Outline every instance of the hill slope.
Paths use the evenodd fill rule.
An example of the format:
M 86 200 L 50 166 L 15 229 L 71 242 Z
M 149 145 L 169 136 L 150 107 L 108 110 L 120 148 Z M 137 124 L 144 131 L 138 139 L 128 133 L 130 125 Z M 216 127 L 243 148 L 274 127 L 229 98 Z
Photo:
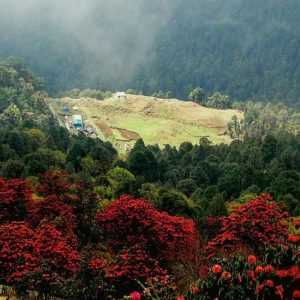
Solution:
M 277 99 L 294 104 L 299 104 L 300 92 L 300 7 L 299 0 L 251 0 L 190 0 L 138 1 L 139 5 L 134 1 L 111 0 L 109 5 L 103 5 L 103 1 L 93 1 L 95 6 L 86 4 L 87 11 L 74 10 L 66 5 L 67 1 L 61 1 L 56 5 L 49 5 L 53 10 L 45 9 L 44 4 L 51 1 L 36 1 L 30 1 L 40 4 L 40 9 L 28 10 L 25 16 L 12 24 L 11 20 L 19 16 L 18 11 L 5 11 L 0 19 L 0 39 L 4 41 L 0 46 L 0 56 L 20 56 L 26 59 L 38 74 L 43 76 L 49 84 L 51 91 L 85 87 L 116 90 L 132 87 L 150 94 L 161 89 L 166 91 L 170 90 L 179 98 L 186 97 L 190 87 L 201 86 L 209 93 L 218 90 L 240 100 L 252 98 L 267 99 Z M 95 12 L 102 12 L 101 17 Z M 121 10 L 122 14 L 114 13 Z M 136 14 L 131 13 L 137 10 Z
M 52 101 L 51 105 L 57 113 L 63 116 L 63 108 L 68 106 L 71 114 L 82 114 L 86 127 L 91 127 L 95 128 L 97 135 L 101 138 L 112 142 L 121 152 L 132 147 L 137 139 L 142 138 L 146 144 L 158 144 L 162 146 L 166 144 L 177 146 L 186 141 L 197 143 L 201 137 L 207 137 L 215 143 L 226 143 L 230 141 L 229 136 L 225 135 L 227 124 L 234 114 L 242 117 L 241 113 L 235 110 L 219 110 L 204 107 L 195 103 L 173 99 L 166 100 L 143 96 L 127 95 L 127 99 L 122 99 L 112 98 L 101 101 L 93 99 L 76 99 L 64 98 L 58 101 Z

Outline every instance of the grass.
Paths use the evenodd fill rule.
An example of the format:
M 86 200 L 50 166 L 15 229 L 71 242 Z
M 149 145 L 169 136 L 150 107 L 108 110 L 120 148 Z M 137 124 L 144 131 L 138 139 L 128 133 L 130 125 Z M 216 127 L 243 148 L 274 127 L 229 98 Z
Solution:
M 65 98 L 60 100 L 64 104 L 71 108 L 77 105 L 78 109 L 77 113 L 81 113 L 85 119 L 85 123 L 95 128 L 99 137 L 110 141 L 118 148 L 121 153 L 124 152 L 125 144 L 132 146 L 135 142 L 133 139 L 126 141 L 126 136 L 139 136 L 143 138 L 146 144 L 157 144 L 161 146 L 168 144 L 175 146 L 179 146 L 183 142 L 188 141 L 194 144 L 198 142 L 201 137 L 207 137 L 214 143 L 229 143 L 231 140 L 229 136 L 224 134 L 227 128 L 227 124 L 234 114 L 242 119 L 242 114 L 235 110 L 219 110 L 204 107 L 192 102 L 184 101 L 180 101 L 175 99 L 169 100 L 156 99 L 152 97 L 128 95 L 126 99 L 117 99 L 111 98 L 103 101 L 95 100 Z M 60 115 L 61 110 L 57 104 L 51 106 Z M 117 128 L 122 128 L 123 134 L 117 129 Z M 110 137 L 106 132 L 111 132 Z M 107 129 L 103 134 L 103 128 Z M 100 122 L 103 126 L 98 126 Z

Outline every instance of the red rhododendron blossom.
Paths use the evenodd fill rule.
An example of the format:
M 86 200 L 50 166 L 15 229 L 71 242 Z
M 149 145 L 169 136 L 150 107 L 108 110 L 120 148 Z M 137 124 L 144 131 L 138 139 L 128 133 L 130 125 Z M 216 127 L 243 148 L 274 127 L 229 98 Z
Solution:
M 176 217 L 157 210 L 148 202 L 142 199 L 135 199 L 129 196 L 124 196 L 109 205 L 104 212 L 98 213 L 96 217 L 98 226 L 104 234 L 109 247 L 117 254 L 121 251 L 130 249 L 134 246 L 138 246 L 145 251 L 147 257 L 151 257 L 161 263 L 178 261 L 195 265 L 195 261 L 197 253 L 199 240 L 195 223 L 191 220 L 186 219 L 182 217 Z
M 266 265 L 264 268 L 264 272 L 266 273 L 270 273 L 274 272 L 274 270 L 273 266 L 269 265 Z
M 277 270 L 275 273 L 277 277 L 281 278 L 279 279 L 285 278 L 289 276 L 289 274 L 288 270 Z
M 103 271 L 107 265 L 107 262 L 104 260 L 99 258 L 96 258 L 92 259 L 89 263 L 89 268 L 94 271 Z
M 178 300 L 185 300 L 184 296 L 179 296 L 175 299 Z
M 129 296 L 131 300 L 140 300 L 141 298 L 141 294 L 139 292 L 135 291 L 131 293 L 130 294 Z
M 45 173 L 42 177 L 40 185 L 38 187 L 38 191 L 41 195 L 46 196 L 56 195 L 62 201 L 65 203 L 77 200 L 76 191 L 77 186 L 70 183 L 69 180 L 69 176 L 67 172 L 60 170 L 52 170 Z
M 299 265 L 295 265 L 291 267 L 288 270 L 290 276 L 296 279 L 300 279 L 300 267 Z
M 103 230 L 107 237 L 111 242 L 112 246 L 119 248 L 123 246 L 139 244 L 144 244 L 146 249 L 153 249 L 154 252 L 160 252 L 162 258 L 169 260 L 172 258 L 182 260 L 193 260 L 197 251 L 198 239 L 196 227 L 193 221 L 180 217 L 171 216 L 166 213 L 157 211 L 150 203 L 142 199 L 135 199 L 128 196 L 123 196 L 118 200 L 114 201 L 104 212 L 97 215 L 97 220 L 99 227 Z
M 58 275 L 61 272 L 68 272 L 71 274 L 75 273 L 79 270 L 79 266 L 80 258 L 78 253 L 63 235 L 60 231 L 59 231 L 53 226 L 49 224 L 42 224 L 37 230 L 35 234 L 35 253 L 42 257 L 44 263 L 47 263 L 52 269 L 52 273 L 57 271 Z
M 274 286 L 274 282 L 271 280 L 266 280 L 266 281 L 265 285 L 270 288 L 273 288 Z
M 300 244 L 300 234 L 295 234 L 293 235 L 289 235 L 288 240 L 290 243 L 296 244 Z
M 76 217 L 73 208 L 69 205 L 62 202 L 59 197 L 55 195 L 51 195 L 42 200 L 35 202 L 31 205 L 29 210 L 27 219 L 30 224 L 34 227 L 38 227 L 42 223 L 47 223 L 52 224 L 67 237 L 74 245 L 77 243 L 77 239 L 74 233 L 76 226 Z
M 264 268 L 261 266 L 257 266 L 255 269 L 255 273 L 259 274 L 260 273 L 264 272 Z
M 197 295 L 200 291 L 200 289 L 198 287 L 194 286 L 191 288 L 191 291 L 193 295 Z
M 222 279 L 226 281 L 232 280 L 231 279 L 232 276 L 230 272 L 224 271 L 221 276 Z
M 23 221 L 27 213 L 27 209 L 32 198 L 32 192 L 26 181 L 21 179 L 5 180 L 0 177 L 0 224 L 7 222 L 19 221 Z
M 257 260 L 256 256 L 252 255 L 249 255 L 247 261 L 249 262 L 247 263 L 251 265 L 256 264 Z
M 284 289 L 282 285 L 279 285 L 275 287 L 275 295 L 276 295 L 281 299 L 285 298 L 284 297 Z
M 291 299 L 296 300 L 300 299 L 300 290 L 296 290 L 293 292 L 293 297 L 292 295 L 293 298 Z
M 17 284 L 20 282 L 25 282 L 27 277 L 39 270 L 39 259 L 34 252 L 34 232 L 24 223 L 13 222 L 5 225 L 0 225 L 0 278 L 4 278 L 6 285 L 12 285 Z
M 253 281 L 255 281 L 256 277 L 255 278 L 255 274 L 253 270 L 249 270 L 248 272 L 247 270 L 247 274 L 249 278 Z
M 222 266 L 218 264 L 217 264 L 213 266 L 211 270 L 214 274 L 218 274 L 222 273 Z
M 125 249 L 116 256 L 114 262 L 106 267 L 106 275 L 109 281 L 113 284 L 117 286 L 135 286 L 137 280 L 141 282 L 146 282 L 147 279 L 154 277 L 161 278 L 165 277 L 167 273 L 160 265 L 158 261 L 153 258 L 149 256 L 145 250 L 137 246 L 130 248 L 125 250 Z
M 257 285 L 256 289 L 256 293 L 258 296 L 265 287 L 265 285 L 263 284 L 259 284 L 260 285 Z
M 259 254 L 263 251 L 265 245 L 270 246 L 285 245 L 288 237 L 288 225 L 283 222 L 288 216 L 277 203 L 273 201 L 270 195 L 264 194 L 259 197 L 241 206 L 231 213 L 231 215 L 222 219 L 222 226 L 217 236 L 208 243 L 207 250 L 209 258 L 219 253 L 225 252 L 230 253 L 234 251 L 238 251 L 242 248 L 245 247 L 254 252 Z

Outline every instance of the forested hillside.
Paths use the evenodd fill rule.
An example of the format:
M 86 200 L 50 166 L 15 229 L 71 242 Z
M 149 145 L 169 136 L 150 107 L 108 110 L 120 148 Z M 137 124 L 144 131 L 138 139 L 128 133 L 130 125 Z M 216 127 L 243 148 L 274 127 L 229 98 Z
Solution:
M 24 57 L 32 66 L 37 73 L 47 79 L 51 92 L 77 87 L 81 88 L 122 89 L 132 87 L 150 94 L 159 90 L 170 91 L 177 97 L 186 98 L 192 87 L 200 86 L 210 94 L 214 91 L 220 91 L 231 96 L 234 100 L 257 99 L 279 100 L 298 105 L 300 94 L 299 82 L 300 74 L 300 31 L 300 3 L 296 0 L 270 0 L 262 1 L 230 0 L 226 1 L 216 0 L 166 0 L 161 3 L 142 1 L 135 3 L 131 2 L 125 6 L 114 0 L 109 8 L 101 3 L 91 5 L 93 10 L 87 12 L 84 5 L 81 16 L 75 8 L 69 11 L 73 19 L 64 18 L 61 13 L 68 8 L 58 6 L 56 10 L 42 5 L 39 10 L 24 9 L 17 24 L 11 24 L 10 17 L 13 12 L 8 10 L 0 22 L 0 38 L 6 42 L 0 45 L 0 55 L 12 55 Z M 89 22 L 84 21 L 83 16 L 89 12 Z M 98 16 L 97 11 L 103 12 Z
M 288 101 L 298 103 L 300 93 L 299 84 L 300 66 L 299 68 L 300 55 L 298 50 L 300 45 L 300 22 L 299 18 L 300 6 L 299 1 L 290 0 L 286 1 L 275 0 L 259 1 L 230 0 L 226 1 L 189 0 L 181 3 L 172 18 L 159 34 L 153 49 L 153 63 L 143 67 L 145 73 L 139 78 L 145 78 L 142 84 L 145 90 L 157 89 L 171 90 L 183 97 L 192 86 L 200 86 L 208 91 L 219 90 L 237 99 L 246 99 L 253 98 Z
M 116 153 L 111 144 L 96 140 L 89 139 L 84 136 L 71 136 L 66 129 L 59 127 L 57 120 L 52 115 L 45 101 L 48 96 L 41 88 L 41 81 L 32 74 L 19 60 L 10 60 L 0 61 L 0 122 L 1 126 L 0 131 L 0 176 L 11 178 L 35 176 L 45 172 L 51 168 L 67 168 L 74 171 L 84 162 L 81 159 L 89 155 L 90 160 L 97 159 L 98 163 L 93 164 L 94 169 L 103 172 L 111 165 Z
M 290 300 L 299 297 L 299 275 L 300 151 L 297 109 L 292 110 L 283 105 L 266 105 L 249 103 L 245 110 L 245 122 L 233 118 L 230 125 L 233 143 L 214 145 L 205 137 L 194 145 L 185 141 L 179 147 L 147 145 L 139 139 L 128 156 L 121 159 L 110 143 L 79 133 L 72 135 L 60 125 L 47 106 L 47 93 L 42 90 L 41 82 L 19 61 L 10 59 L 0 63 L 0 123 L 0 284 L 3 288 L 0 293 L 11 297 L 15 295 L 20 299 L 47 299 L 54 297 L 64 300 L 96 300 L 100 299 L 125 300 L 182 300 L 243 299 Z

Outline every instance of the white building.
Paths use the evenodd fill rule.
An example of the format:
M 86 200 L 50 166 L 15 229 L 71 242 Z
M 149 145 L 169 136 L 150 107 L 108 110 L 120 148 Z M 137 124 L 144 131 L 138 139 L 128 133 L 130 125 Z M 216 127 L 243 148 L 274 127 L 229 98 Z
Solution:
M 115 94 L 115 98 L 120 99 L 127 99 L 127 94 L 124 92 L 116 92 Z

